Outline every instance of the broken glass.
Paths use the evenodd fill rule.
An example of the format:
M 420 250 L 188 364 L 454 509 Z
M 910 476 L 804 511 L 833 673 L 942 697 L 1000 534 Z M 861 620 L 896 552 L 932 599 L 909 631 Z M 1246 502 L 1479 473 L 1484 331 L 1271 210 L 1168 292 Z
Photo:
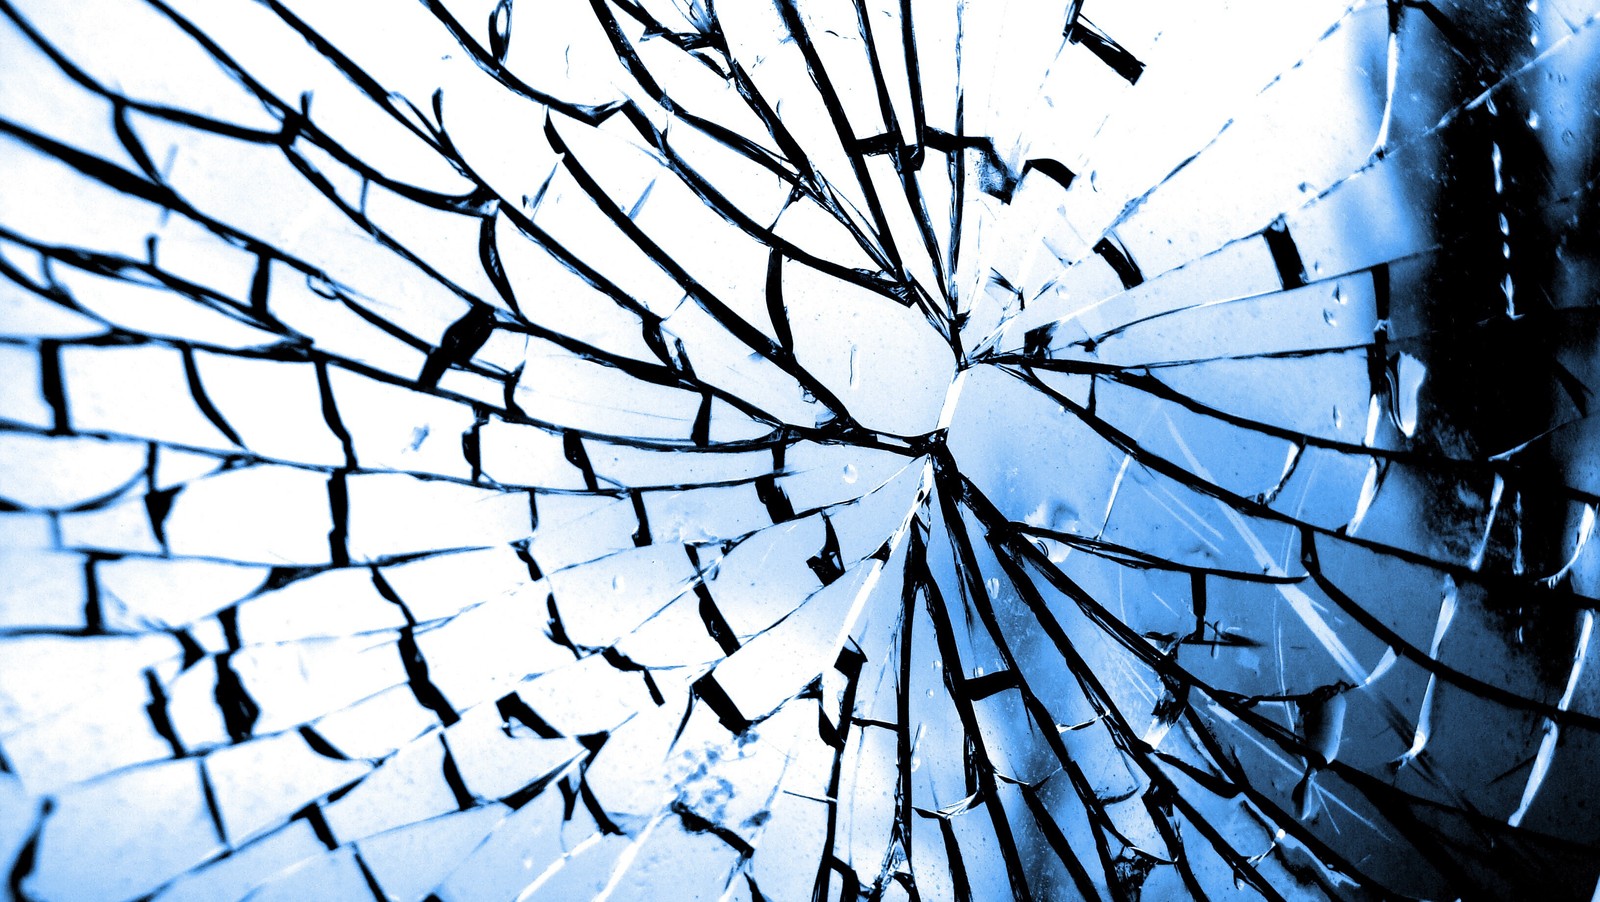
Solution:
M 1600 880 L 1600 668 L 1588 661 L 1600 588 L 1597 346 L 1596 139 L 1600 132 L 1600 4 L 1589 0 L 1162 0 L 987 3 L 961 0 L 340 0 L 0 0 L 0 862 L 15 900 L 398 900 L 1591 899 Z

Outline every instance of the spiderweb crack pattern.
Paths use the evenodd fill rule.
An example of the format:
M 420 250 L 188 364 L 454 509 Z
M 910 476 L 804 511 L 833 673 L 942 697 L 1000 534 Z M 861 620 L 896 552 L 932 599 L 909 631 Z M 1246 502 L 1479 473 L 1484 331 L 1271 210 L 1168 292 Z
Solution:
M 1595 3 L 1414 0 L 996 3 L 890 0 L 340 0 L 0 0 L 0 855 L 15 899 L 531 899 L 885 900 L 1590 898 L 1599 877 L 1600 668 L 1587 666 L 1599 582 L 1593 386 L 1600 385 L 1593 202 L 1600 52 Z

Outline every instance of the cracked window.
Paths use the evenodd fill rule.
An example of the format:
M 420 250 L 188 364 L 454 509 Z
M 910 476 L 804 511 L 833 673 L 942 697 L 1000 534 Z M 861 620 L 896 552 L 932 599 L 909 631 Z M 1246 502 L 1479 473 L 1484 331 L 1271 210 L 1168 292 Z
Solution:
M 1600 870 L 1600 664 L 1591 661 L 1600 558 L 1593 536 L 1600 486 L 1597 158 L 1600 40 L 1594 0 L 1071 0 L 590 0 L 0 0 L 0 873 L 15 900 L 762 900 L 1591 899 Z

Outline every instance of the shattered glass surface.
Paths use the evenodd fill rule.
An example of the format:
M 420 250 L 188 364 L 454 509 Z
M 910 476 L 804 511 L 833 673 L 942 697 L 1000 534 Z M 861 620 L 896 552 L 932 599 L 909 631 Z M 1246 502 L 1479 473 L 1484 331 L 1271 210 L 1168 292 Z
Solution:
M 1595 0 L 718 0 L 0 0 L 0 873 L 15 900 L 757 900 L 1591 899 L 1600 871 L 1600 668 L 1593 658 L 1600 461 L 1596 151 L 1600 42 Z

